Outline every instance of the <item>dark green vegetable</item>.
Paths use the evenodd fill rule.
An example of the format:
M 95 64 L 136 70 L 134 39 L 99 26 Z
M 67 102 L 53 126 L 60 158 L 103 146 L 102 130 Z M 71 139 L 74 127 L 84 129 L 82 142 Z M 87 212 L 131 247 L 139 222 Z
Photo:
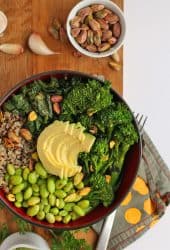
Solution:
M 89 183 L 92 188 L 92 190 L 88 196 L 87 197 L 87 198 L 90 202 L 90 204 L 93 208 L 94 207 L 98 206 L 101 203 L 105 206 L 107 207 L 108 206 L 111 204 L 114 198 L 114 194 L 112 184 L 106 182 L 105 176 L 104 176 L 99 173 L 97 174 L 93 174 L 91 175 Z
M 88 82 L 83 84 L 77 85 L 73 87 L 72 88 L 65 97 L 63 102 L 62 105 L 62 110 L 64 114 L 68 114 L 70 113 L 76 115 L 84 112 L 90 115 L 110 105 L 112 100 L 112 95 L 110 92 L 110 84 L 107 83 L 109 82 L 106 82 L 102 84 L 98 81 L 96 80 L 89 80 Z

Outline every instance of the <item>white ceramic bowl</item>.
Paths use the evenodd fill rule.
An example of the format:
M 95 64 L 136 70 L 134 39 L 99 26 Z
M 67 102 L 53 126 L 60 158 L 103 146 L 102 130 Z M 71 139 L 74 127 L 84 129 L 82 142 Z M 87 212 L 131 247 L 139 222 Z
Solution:
M 116 4 L 109 0 L 83 0 L 73 7 L 73 8 L 70 12 L 67 18 L 66 27 L 68 37 L 71 43 L 75 48 L 77 50 L 81 53 L 87 56 L 92 57 L 98 58 L 105 57 L 111 55 L 117 51 L 123 44 L 125 36 L 126 27 L 124 15 L 122 11 Z M 80 46 L 71 34 L 71 29 L 70 22 L 76 15 L 79 10 L 85 7 L 92 5 L 93 4 L 103 4 L 104 6 L 112 11 L 119 16 L 120 20 L 121 28 L 121 34 L 119 38 L 117 43 L 114 45 L 108 50 L 104 52 L 90 52 Z

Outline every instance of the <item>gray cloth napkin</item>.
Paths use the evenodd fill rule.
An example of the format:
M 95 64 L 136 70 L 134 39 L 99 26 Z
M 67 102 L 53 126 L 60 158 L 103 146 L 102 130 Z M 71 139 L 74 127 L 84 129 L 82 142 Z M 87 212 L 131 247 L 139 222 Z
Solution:
M 109 243 L 107 249 L 110 250 L 119 250 L 123 249 L 141 236 L 157 222 L 162 216 L 165 213 L 166 207 L 170 202 L 170 172 L 153 143 L 145 131 L 143 137 L 143 142 L 144 142 L 142 158 L 136 180 L 131 190 L 125 199 L 121 204 L 117 210 L 111 233 Z M 101 228 L 104 221 L 102 221 L 92 226 L 95 231 L 100 234 Z

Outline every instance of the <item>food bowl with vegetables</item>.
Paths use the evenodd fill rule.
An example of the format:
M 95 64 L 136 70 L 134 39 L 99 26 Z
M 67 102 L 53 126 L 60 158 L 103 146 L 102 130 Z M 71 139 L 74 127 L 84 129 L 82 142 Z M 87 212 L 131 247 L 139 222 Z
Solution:
M 97 58 L 104 57 L 111 55 L 117 51 L 122 45 L 124 41 L 126 28 L 125 19 L 122 11 L 116 4 L 109 0 L 104 0 L 100 1 L 96 0 L 84 0 L 75 5 L 68 15 L 66 26 L 67 32 L 68 37 L 72 45 L 81 53 L 88 56 Z
M 121 202 L 129 190 L 136 176 L 141 156 L 141 140 L 133 114 L 126 103 L 111 87 L 110 83 L 80 72 L 66 71 L 51 71 L 32 76 L 18 84 L 0 100 L 0 200 L 13 212 L 30 223 L 47 228 L 68 230 L 88 226 L 108 216 Z

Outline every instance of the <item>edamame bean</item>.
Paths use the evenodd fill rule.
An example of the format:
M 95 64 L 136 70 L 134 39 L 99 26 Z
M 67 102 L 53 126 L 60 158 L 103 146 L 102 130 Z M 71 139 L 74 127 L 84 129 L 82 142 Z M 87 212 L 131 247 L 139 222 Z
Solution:
M 13 175 L 12 177 L 11 175 L 10 182 L 12 185 L 17 185 L 21 183 L 22 183 L 22 177 L 18 175 Z
M 15 173 L 15 168 L 13 164 L 8 164 L 7 167 L 7 171 L 9 175 L 14 175 Z
M 27 168 L 24 168 L 23 173 L 23 178 L 26 182 L 28 178 L 28 176 L 30 172 L 29 168 L 25 167 Z
M 37 162 L 35 165 L 35 170 L 38 174 L 40 176 L 44 178 L 47 178 L 47 172 L 43 166 L 40 162 Z
M 22 206 L 22 207 L 27 208 L 28 206 L 27 201 L 23 201 Z
M 76 193 L 76 191 L 73 187 L 67 194 L 71 194 Z
M 82 196 L 78 194 L 77 195 L 75 199 L 75 202 L 77 202 L 81 200 L 82 198 Z
M 84 188 L 84 184 L 85 183 L 81 182 L 77 185 L 76 186 L 76 187 L 78 190 Z
M 50 194 L 51 192 L 51 194 L 55 192 L 55 181 L 53 177 L 49 177 L 47 181 L 47 188 L 49 192 Z
M 43 220 L 45 217 L 45 212 L 43 211 L 39 211 L 36 217 L 38 220 Z
M 23 194 L 20 192 L 21 193 L 17 193 L 15 196 L 15 197 L 18 202 L 22 202 L 23 200 Z
M 41 198 L 41 203 L 44 205 L 48 205 L 48 199 L 46 198 Z
M 39 209 L 41 212 L 44 208 L 44 204 L 40 203 L 39 205 Z
M 71 219 L 74 221 L 80 217 L 74 212 L 71 212 L 70 215 L 71 215 Z
M 66 205 L 65 203 L 64 210 L 65 210 L 69 212 L 73 210 L 72 209 L 75 204 L 76 203 L 67 203 Z
M 40 198 L 38 197 L 34 197 L 34 196 L 30 198 L 27 200 L 28 207 L 29 206 L 33 206 L 38 204 L 39 202 L 40 204 Z
M 69 213 L 65 210 L 61 210 L 59 213 L 59 215 L 61 215 L 63 217 L 67 215 Z
M 43 179 L 39 178 L 37 182 L 38 186 L 40 186 L 44 184 L 46 184 L 46 179 Z
M 71 219 L 71 215 L 69 214 L 67 214 L 63 219 L 63 223 L 68 224 L 69 223 Z
M 89 200 L 82 200 L 78 202 L 78 206 L 79 206 L 83 209 L 88 208 L 90 204 Z
M 56 189 L 61 189 L 67 184 L 67 180 L 65 179 L 60 179 L 56 181 Z
M 22 207 L 22 206 L 21 202 L 17 201 L 13 204 L 18 208 Z
M 75 202 L 76 199 L 78 195 L 75 193 L 71 193 L 73 194 L 69 194 L 64 200 L 66 202 Z
M 28 182 L 26 181 L 22 182 L 24 183 L 24 188 L 25 190 L 28 186 Z
M 17 168 L 15 172 L 15 175 L 17 175 L 21 176 L 22 174 L 22 169 L 21 168 Z
M 68 182 L 64 187 L 64 191 L 68 193 L 73 187 L 73 183 L 72 182 Z
M 49 193 L 47 189 L 45 184 L 44 184 L 40 186 L 40 194 L 42 198 L 47 198 L 49 195 Z
M 31 184 L 35 184 L 37 181 L 37 175 L 35 171 L 31 172 L 28 176 L 28 182 Z
M 24 183 L 20 183 L 22 184 L 17 185 L 12 188 L 12 194 L 16 194 L 21 192 L 24 188 Z
M 44 207 L 43 211 L 46 213 L 48 213 L 49 212 L 51 207 L 49 206 L 51 205 L 44 205 Z
M 79 184 L 83 179 L 84 175 L 81 171 L 80 173 L 77 173 L 74 177 L 74 184 L 75 186 Z
M 74 205 L 76 206 L 73 206 L 73 210 L 76 214 L 80 216 L 84 216 L 85 214 L 84 210 L 80 207 L 78 205 Z
M 61 222 L 62 220 L 62 216 L 58 215 L 57 216 L 56 214 L 55 219 L 57 222 Z
M 62 190 L 57 190 L 56 189 L 55 194 L 58 198 L 63 198 L 67 196 L 66 192 L 65 192 Z
M 39 192 L 39 188 L 38 184 L 33 184 L 32 187 L 33 192 Z
M 46 220 L 51 224 L 55 223 L 55 216 L 51 213 L 47 213 L 46 216 Z
M 50 213 L 55 214 L 53 215 L 57 215 L 59 213 L 59 209 L 56 207 L 50 209 Z
M 50 194 L 48 198 L 49 200 L 49 204 L 52 206 L 54 206 L 56 201 L 56 198 L 54 194 Z
M 27 215 L 31 216 L 32 217 L 37 215 L 39 211 L 39 205 L 34 205 L 36 206 L 32 206 L 27 209 Z
M 7 182 L 8 184 L 10 177 L 10 176 L 7 172 L 5 175 L 5 182 Z
M 28 200 L 32 195 L 33 192 L 31 187 L 29 187 L 25 190 L 24 195 L 24 200 Z
M 33 192 L 33 196 L 39 197 L 40 196 L 39 192 Z
M 63 199 L 56 199 L 56 207 L 59 207 L 57 208 L 62 209 L 65 205 L 65 203 Z

